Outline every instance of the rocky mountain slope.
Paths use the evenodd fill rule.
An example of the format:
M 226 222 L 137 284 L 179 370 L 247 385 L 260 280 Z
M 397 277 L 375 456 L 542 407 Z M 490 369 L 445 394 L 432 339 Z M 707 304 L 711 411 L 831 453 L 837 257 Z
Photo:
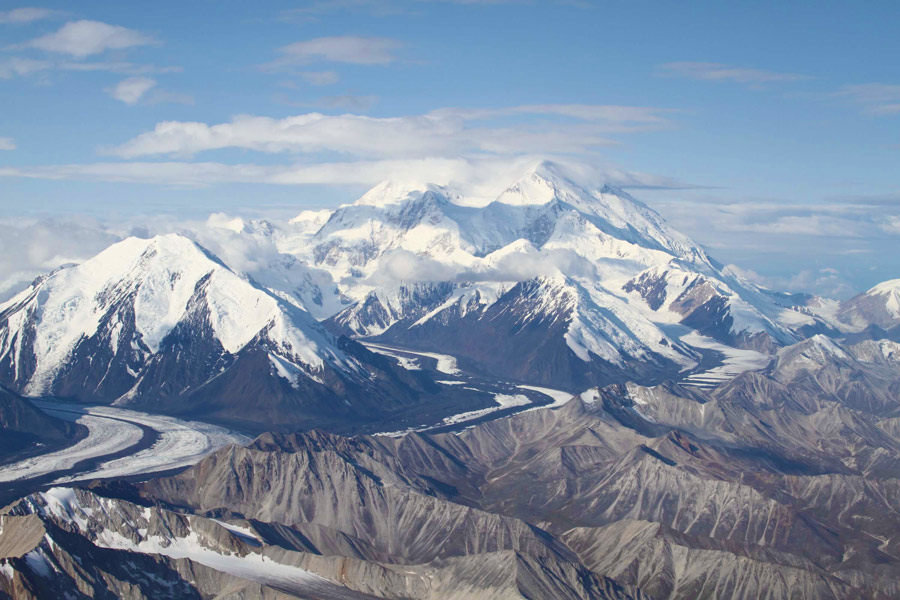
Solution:
M 711 390 L 688 388 L 670 382 L 649 388 L 632 383 L 595 388 L 555 408 L 534 410 L 475 426 L 458 433 L 346 438 L 318 431 L 301 434 L 263 434 L 247 447 L 226 447 L 180 474 L 139 483 L 110 483 L 86 489 L 58 488 L 27 497 L 6 509 L 0 539 L 0 588 L 17 597 L 72 593 L 140 598 L 166 593 L 173 597 L 424 598 L 891 598 L 900 594 L 900 516 L 896 474 L 900 451 L 900 345 L 887 339 L 846 345 L 818 335 L 780 350 L 765 371 L 745 373 Z
M 330 335 L 303 308 L 289 298 L 238 275 L 208 251 L 180 235 L 169 235 L 148 239 L 128 238 L 81 265 L 66 267 L 49 274 L 0 307 L 0 381 L 21 393 L 36 396 L 47 395 L 178 413 L 203 413 L 206 417 L 245 423 L 249 426 L 363 420 L 377 414 L 415 404 L 424 384 L 353 342 Z
M 427 378 L 354 343 L 350 338 L 452 355 L 471 372 L 488 377 L 579 392 L 590 386 L 632 381 L 647 385 L 686 378 L 710 368 L 733 348 L 773 355 L 779 348 L 818 333 L 879 339 L 895 328 L 896 296 L 889 282 L 840 307 L 827 300 L 771 292 L 752 284 L 719 263 L 648 207 L 617 187 L 590 185 L 559 164 L 537 163 L 492 198 L 472 198 L 440 186 L 384 182 L 351 204 L 329 211 L 308 211 L 287 223 L 215 216 L 195 240 L 176 234 L 122 241 L 83 264 L 57 269 L 0 307 L 0 383 L 28 396 L 47 395 L 207 417 L 254 430 L 367 423 L 424 406 L 426 411 L 483 408 L 489 404 L 435 386 Z
M 658 214 L 620 189 L 609 186 L 593 188 L 570 177 L 563 166 L 545 162 L 536 165 L 491 201 L 462 197 L 445 188 L 387 182 L 372 190 L 355 203 L 338 208 L 314 234 L 303 233 L 308 251 L 297 245 L 283 244 L 316 268 L 330 271 L 354 303 L 325 322 L 334 331 L 415 348 L 449 353 L 483 366 L 491 374 L 520 379 L 529 356 L 504 356 L 482 349 L 498 336 L 515 341 L 508 346 L 526 345 L 548 349 L 567 366 L 533 369 L 532 382 L 560 386 L 602 381 L 633 380 L 652 383 L 699 364 L 702 352 L 680 338 L 689 329 L 728 345 L 772 352 L 813 332 L 830 330 L 833 315 L 812 309 L 790 296 L 769 293 L 718 264 L 693 241 L 668 226 Z M 516 334 L 527 329 L 530 335 L 517 339 Z
M 862 337 L 866 337 L 878 339 L 886 337 L 896 341 L 900 339 L 900 279 L 880 283 L 864 293 L 860 294 L 841 304 L 837 314 L 838 320 L 848 329 Z

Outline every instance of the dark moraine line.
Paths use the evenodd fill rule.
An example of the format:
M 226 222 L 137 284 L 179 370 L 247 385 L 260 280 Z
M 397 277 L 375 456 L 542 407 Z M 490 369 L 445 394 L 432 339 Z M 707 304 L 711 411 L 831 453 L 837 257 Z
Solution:
M 531 404 L 497 410 L 475 418 L 461 422 L 445 425 L 440 425 L 420 430 L 419 433 L 426 433 L 433 434 L 459 432 L 475 425 L 511 416 L 524 411 L 553 404 L 554 399 L 541 392 L 519 388 L 517 383 L 505 381 L 496 381 L 487 379 L 482 376 L 469 373 L 462 368 L 458 359 L 456 363 L 458 375 L 449 375 L 437 369 L 438 359 L 430 356 L 426 356 L 415 350 L 402 347 L 379 343 L 375 345 L 380 349 L 411 358 L 419 359 L 424 370 L 432 371 L 436 379 L 451 379 L 455 377 L 459 378 L 464 382 L 463 386 L 477 389 L 486 394 L 519 394 L 527 396 L 532 402 Z M 530 385 L 530 381 L 518 383 Z M 490 408 L 489 404 L 481 408 Z M 452 390 L 454 386 L 446 386 Z
M 554 399 L 542 393 L 530 390 L 524 390 L 520 388 L 506 389 L 496 389 L 492 390 L 490 385 L 485 382 L 474 382 L 472 387 L 477 387 L 486 393 L 493 394 L 517 394 L 526 396 L 531 400 L 531 404 L 500 409 L 488 413 L 481 416 L 460 422 L 446 425 L 439 425 L 419 431 L 419 433 L 434 434 L 460 432 L 473 426 L 491 421 L 509 417 L 518 413 L 537 408 L 548 406 L 554 404 Z
M 50 483 L 59 478 L 75 475 L 93 470 L 102 463 L 131 455 L 150 448 L 159 440 L 160 434 L 148 426 L 123 419 L 96 415 L 90 416 L 124 422 L 139 428 L 142 433 L 142 437 L 137 443 L 113 453 L 88 458 L 77 463 L 70 468 L 51 472 L 36 477 L 12 481 L 0 482 L 0 506 L 4 506 L 26 495 L 53 487 Z M 81 416 L 87 413 L 61 408 L 48 408 L 40 407 L 45 412 L 49 411 Z

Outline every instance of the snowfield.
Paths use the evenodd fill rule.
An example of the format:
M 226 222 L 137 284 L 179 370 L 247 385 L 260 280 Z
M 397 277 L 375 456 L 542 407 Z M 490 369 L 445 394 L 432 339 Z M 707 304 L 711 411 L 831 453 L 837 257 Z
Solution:
M 369 343 L 362 343 L 366 348 L 375 353 L 397 360 L 401 367 L 407 370 L 421 370 L 421 367 L 416 359 L 412 359 L 395 352 L 390 351 L 385 347 Z
M 402 352 L 433 359 L 437 361 L 436 370 L 447 375 L 460 375 L 461 371 L 457 367 L 457 359 L 449 355 L 430 352 L 419 351 L 415 351 L 390 347 L 366 342 L 361 343 L 374 352 L 390 356 L 402 361 L 404 358 L 396 352 Z M 401 366 L 409 370 L 410 368 L 401 361 Z M 413 363 L 417 365 L 412 369 L 419 369 L 417 363 Z
M 75 492 L 71 488 L 54 487 L 41 494 L 46 503 L 48 513 L 69 522 L 83 534 L 91 535 L 96 546 L 103 548 L 122 550 L 149 555 L 160 555 L 175 559 L 187 559 L 221 572 L 306 596 L 331 599 L 356 598 L 360 596 L 320 575 L 296 566 L 282 563 L 261 553 L 251 552 L 244 555 L 217 550 L 214 541 L 193 530 L 182 536 L 147 536 L 146 529 L 138 531 L 137 539 L 131 539 L 114 530 L 106 529 L 88 533 L 89 518 L 94 509 L 81 505 Z M 245 541 L 249 538 L 259 543 L 255 536 L 248 529 L 212 519 L 216 523 Z M 35 561 L 42 560 L 42 556 L 32 553 Z M 150 509 L 146 510 L 146 518 L 150 518 Z
M 771 360 L 770 356 L 753 350 L 733 348 L 696 332 L 692 332 L 681 337 L 682 341 L 694 347 L 708 349 L 719 352 L 723 355 L 722 364 L 706 371 L 689 375 L 682 383 L 686 385 L 701 387 L 711 387 L 730 380 L 746 371 L 760 370 L 766 367 Z
M 572 399 L 574 395 L 565 391 L 542 387 L 527 385 L 519 385 L 518 388 L 537 392 L 548 396 L 553 399 L 553 403 L 549 405 L 538 407 L 536 408 L 553 408 L 564 405 Z
M 277 562 L 270 558 L 257 553 L 252 553 L 242 556 L 235 554 L 225 554 L 207 547 L 197 533 L 192 531 L 187 537 L 164 538 L 159 536 L 152 536 L 135 543 L 116 532 L 107 530 L 102 532 L 96 542 L 99 547 L 124 550 L 152 555 L 161 555 L 176 559 L 188 559 L 221 572 L 264 584 L 302 593 L 321 592 L 334 592 L 338 586 L 326 578 L 301 568 Z
M 533 402 L 526 396 L 520 395 L 495 394 L 494 400 L 498 405 L 486 408 L 462 413 L 446 418 L 437 426 L 439 427 L 463 423 L 474 420 L 494 412 L 505 409 L 529 405 Z
M 81 461 L 112 455 L 138 445 L 144 434 L 140 425 L 156 431 L 159 437 L 153 446 L 130 455 L 103 462 L 87 471 L 59 478 L 54 483 L 77 481 L 88 479 L 126 476 L 150 473 L 188 466 L 227 444 L 247 444 L 251 438 L 214 425 L 106 406 L 83 406 L 45 401 L 34 401 L 35 405 L 53 416 L 82 424 L 89 429 L 88 436 L 72 447 L 0 467 L 0 481 L 13 481 L 29 479 L 71 469 Z

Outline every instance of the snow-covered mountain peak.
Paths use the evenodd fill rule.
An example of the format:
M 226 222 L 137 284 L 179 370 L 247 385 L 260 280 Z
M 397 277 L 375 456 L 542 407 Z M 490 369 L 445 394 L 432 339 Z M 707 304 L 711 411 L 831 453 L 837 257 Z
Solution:
M 17 384 L 31 394 L 47 393 L 58 378 L 79 356 L 126 356 L 131 371 L 142 367 L 150 357 L 160 352 L 173 332 L 192 330 L 193 334 L 227 353 L 235 354 L 255 340 L 262 340 L 297 370 L 313 373 L 319 371 L 325 362 L 335 363 L 338 353 L 329 338 L 306 312 L 286 303 L 227 268 L 216 256 L 181 234 L 169 234 L 147 239 L 127 238 L 79 265 L 57 271 L 36 283 L 0 308 L 0 360 L 17 370 Z
M 840 322 L 852 330 L 861 330 L 873 325 L 889 330 L 900 325 L 900 279 L 895 279 L 882 282 L 867 291 L 852 298 L 841 305 L 837 312 L 837 317 Z
M 229 231 L 236 234 L 254 234 L 266 236 L 272 235 L 275 230 L 275 226 L 272 222 L 265 219 L 254 219 L 230 216 L 223 213 L 213 213 L 207 220 L 207 226 L 214 229 L 219 229 Z
M 575 285 L 573 281 L 559 270 L 555 272 L 536 276 L 533 280 L 534 285 L 550 293 L 566 293 L 571 292 L 574 296 Z
M 357 206 L 364 206 L 385 207 L 402 203 L 419 198 L 428 192 L 433 192 L 439 195 L 446 196 L 448 191 L 441 186 L 409 180 L 385 180 L 375 186 L 353 203 Z
M 865 293 L 869 296 L 879 296 L 884 300 L 886 309 L 893 317 L 900 318 L 900 279 L 895 279 L 882 282 L 873 287 Z
M 303 233 L 312 234 L 319 230 L 330 218 L 334 211 L 330 209 L 321 209 L 317 210 L 307 210 L 303 211 L 289 221 L 289 224 L 293 226 L 298 230 L 297 233 Z
M 817 334 L 796 344 L 778 350 L 776 361 L 777 369 L 783 373 L 793 373 L 822 367 L 834 361 L 846 361 L 851 360 L 850 355 L 839 345 L 833 340 L 821 334 Z
M 880 294 L 900 291 L 900 279 L 882 281 L 881 283 L 877 284 L 867 291 L 868 294 Z
M 556 200 L 575 204 L 579 204 L 579 199 L 589 195 L 583 187 L 563 174 L 560 167 L 551 161 L 542 161 L 532 167 L 514 183 L 497 196 L 496 202 L 514 206 L 523 206 L 546 205 Z

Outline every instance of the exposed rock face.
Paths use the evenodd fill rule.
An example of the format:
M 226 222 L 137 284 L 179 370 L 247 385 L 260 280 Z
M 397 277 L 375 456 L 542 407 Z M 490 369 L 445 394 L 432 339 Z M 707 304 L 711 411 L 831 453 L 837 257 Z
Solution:
M 416 349 L 453 354 L 505 379 L 521 379 L 526 371 L 528 382 L 574 388 L 594 383 L 630 380 L 653 384 L 695 363 L 699 354 L 670 335 L 669 324 L 680 323 L 727 344 L 770 351 L 800 339 L 799 328 L 828 329 L 822 317 L 786 296 L 777 297 L 716 264 L 698 245 L 666 224 L 660 216 L 622 190 L 608 186 L 594 189 L 566 176 L 561 166 L 545 162 L 534 167 L 493 201 L 479 204 L 441 187 L 383 183 L 351 205 L 341 206 L 308 241 L 313 249 L 304 254 L 309 263 L 333 273 L 358 301 L 326 321 L 331 330 L 350 335 L 370 337 Z M 418 264 L 429 264 L 432 270 L 417 284 Z M 401 281 L 411 268 L 410 282 Z
M 83 490 L 60 488 L 29 496 L 7 509 L 12 528 L 0 530 L 0 586 L 10 594 L 79 592 L 144 598 L 154 577 L 184 597 L 237 594 L 241 597 L 384 598 L 860 598 L 887 599 L 900 595 L 900 418 L 900 396 L 894 391 L 900 378 L 891 341 L 865 342 L 846 348 L 822 336 L 783 349 L 765 372 L 746 373 L 712 390 L 687 389 L 671 383 L 648 388 L 631 383 L 605 387 L 553 409 L 535 410 L 481 424 L 458 433 L 346 438 L 317 431 L 300 434 L 264 434 L 246 447 L 224 448 L 180 474 L 134 484 L 112 483 Z
M 537 530 L 498 516 L 492 519 L 514 534 L 497 539 L 498 546 L 515 546 L 521 536 L 525 544 L 519 549 L 486 547 L 446 549 L 447 557 L 406 562 L 398 555 L 385 555 L 359 538 L 325 527 L 302 524 L 293 527 L 276 523 L 231 518 L 221 520 L 101 497 L 87 491 L 55 488 L 45 493 L 34 495 L 13 506 L 3 520 L 5 533 L 27 536 L 1 556 L 0 589 L 22 598 L 39 598 L 52 593 L 74 593 L 80 597 L 175 598 L 208 597 L 354 599 L 358 598 L 473 599 L 536 597 L 610 599 L 644 598 L 639 592 L 624 587 L 577 564 L 567 550 Z M 471 510 L 461 508 L 453 515 L 422 515 L 422 521 L 458 522 L 465 534 L 478 535 L 494 546 L 493 530 L 479 532 L 480 518 L 468 521 Z M 428 556 L 424 543 L 420 551 L 409 549 L 412 555 Z M 414 529 L 405 536 L 416 538 Z
M 210 237 L 217 253 L 180 234 L 122 240 L 80 265 L 70 265 L 38 278 L 30 287 L 0 306 L 0 383 L 25 396 L 54 396 L 207 418 L 255 431 L 344 426 L 348 430 L 388 418 L 403 422 L 416 409 L 438 414 L 451 397 L 390 360 L 377 359 L 348 339 L 363 337 L 416 350 L 453 354 L 475 374 L 580 392 L 587 386 L 633 381 L 646 385 L 703 372 L 712 360 L 711 343 L 770 353 L 815 333 L 887 340 L 900 330 L 897 282 L 886 282 L 842 306 L 824 299 L 769 292 L 714 261 L 700 246 L 664 222 L 660 215 L 619 188 L 595 185 L 562 166 L 544 161 L 531 167 L 494 198 L 464 198 L 441 186 L 383 183 L 355 202 L 330 211 L 306 213 L 282 225 L 264 220 L 218 219 L 226 238 Z M 450 404 L 469 404 L 458 392 Z
M 565 388 L 576 391 L 604 382 L 636 380 L 646 383 L 658 381 L 679 371 L 682 365 L 677 360 L 691 362 L 694 352 L 674 340 L 666 340 L 653 351 L 636 341 L 627 326 L 619 321 L 596 316 L 604 310 L 596 305 L 587 291 L 575 282 L 561 278 L 536 278 L 514 284 L 493 297 L 478 288 L 458 288 L 400 319 L 396 319 L 383 331 L 376 330 L 371 339 L 404 347 L 448 353 L 464 361 L 469 370 L 485 375 Z M 335 317 L 333 323 L 352 323 L 364 333 L 365 318 L 384 314 L 370 310 L 359 311 L 353 306 Z
M 616 188 L 589 189 L 563 176 L 557 166 L 542 163 L 492 200 L 476 205 L 439 186 L 379 185 L 351 206 L 301 216 L 284 229 L 264 221 L 225 221 L 232 234 L 278 247 L 244 272 L 181 235 L 125 240 L 85 263 L 49 274 L 0 307 L 0 381 L 13 389 L 0 388 L 0 450 L 69 441 L 78 429 L 49 419 L 16 394 L 53 395 L 226 421 L 262 434 L 246 447 L 227 446 L 182 472 L 139 482 L 109 481 L 78 488 L 40 489 L 0 512 L 0 598 L 379 598 L 429 600 L 675 598 L 897 598 L 900 589 L 900 284 L 888 281 L 845 303 L 766 291 L 719 264 L 647 207 Z M 482 405 L 480 383 L 506 394 L 521 382 L 559 387 L 551 409 L 536 407 L 450 433 L 341 437 L 335 431 L 363 431 L 390 418 L 412 429 Z M 431 352 L 437 370 L 453 377 L 438 384 L 401 349 Z M 440 363 L 457 359 L 463 373 Z
M 64 268 L 34 282 L 32 286 L 0 307 L 0 381 L 18 392 L 34 396 L 52 395 L 84 401 L 111 403 L 180 414 L 194 414 L 243 424 L 250 428 L 325 424 L 329 422 L 365 422 L 417 403 L 428 385 L 354 343 L 326 332 L 300 305 L 237 274 L 203 248 L 180 235 L 167 235 L 145 240 L 130 237 L 83 264 Z

